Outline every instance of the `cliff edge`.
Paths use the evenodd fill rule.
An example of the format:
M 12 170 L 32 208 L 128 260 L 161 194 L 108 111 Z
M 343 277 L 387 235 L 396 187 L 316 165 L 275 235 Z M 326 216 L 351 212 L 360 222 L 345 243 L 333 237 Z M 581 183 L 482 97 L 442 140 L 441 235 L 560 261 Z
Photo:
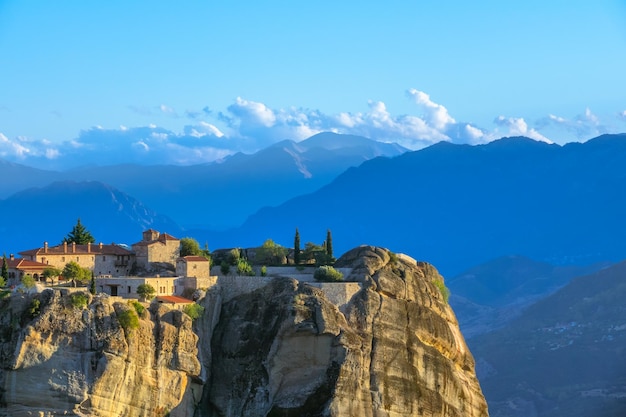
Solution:
M 335 265 L 351 272 L 344 279 L 348 282 L 319 285 L 276 276 L 265 285 L 234 293 L 226 279 L 208 290 L 200 301 L 205 313 L 194 322 L 184 313 L 154 304 L 141 314 L 132 303 L 97 296 L 76 304 L 77 296 L 50 290 L 35 295 L 13 294 L 0 302 L 0 415 L 21 416 L 37 415 L 214 417 L 219 416 L 341 416 L 386 417 L 409 416 L 487 417 L 487 406 L 474 372 L 474 360 L 464 341 L 454 315 L 441 291 L 443 280 L 433 266 L 376 247 L 362 246 L 343 255 Z M 130 327 L 128 317 L 137 315 L 138 322 Z M 347 285 L 357 290 L 341 290 Z

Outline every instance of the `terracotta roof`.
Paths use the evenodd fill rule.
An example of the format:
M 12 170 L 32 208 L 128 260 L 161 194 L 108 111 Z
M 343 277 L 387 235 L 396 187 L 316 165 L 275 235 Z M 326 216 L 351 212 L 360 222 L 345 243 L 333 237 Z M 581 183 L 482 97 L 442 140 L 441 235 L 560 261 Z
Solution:
M 187 256 L 179 258 L 189 262 L 208 262 L 210 261 L 206 258 L 201 256 Z
M 186 304 L 193 303 L 193 301 L 182 297 L 176 296 L 157 296 L 157 301 L 162 302 L 177 304 Z
M 147 246 L 158 242 L 159 243 L 164 243 L 168 240 L 173 241 L 177 241 L 181 240 L 166 233 L 160 233 L 157 239 L 149 241 L 143 240 L 133 244 L 132 246 Z M 152 229 L 151 229 L 147 231 L 152 231 Z
M 48 254 L 52 255 L 73 254 L 91 254 L 114 255 L 131 255 L 133 252 L 115 244 L 109 244 L 100 246 L 99 244 L 83 245 L 76 245 L 68 244 L 66 248 L 64 244 L 54 246 L 48 246 L 47 253 L 44 247 L 18 252 L 21 255 L 43 255 Z
M 21 258 L 15 258 L 11 259 L 6 257 L 7 268 L 16 269 L 43 269 L 50 266 L 49 265 L 42 263 Z M 0 264 L 1 267 L 1 261 Z

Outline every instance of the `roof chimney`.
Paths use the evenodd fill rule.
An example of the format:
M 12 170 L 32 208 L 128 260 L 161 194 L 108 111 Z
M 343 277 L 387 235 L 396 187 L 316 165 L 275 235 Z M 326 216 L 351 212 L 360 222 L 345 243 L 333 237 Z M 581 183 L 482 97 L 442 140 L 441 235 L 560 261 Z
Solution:
M 90 253 L 91 251 L 91 242 L 88 242 L 87 245 L 87 253 Z
M 67 242 L 63 242 L 63 247 L 64 253 L 67 253 Z
M 48 253 L 48 242 L 46 241 L 44 241 L 44 253 Z
M 99 244 L 99 248 L 102 249 L 103 248 L 103 244 L 101 241 Z
M 14 260 L 15 259 L 14 254 L 11 253 L 10 256 L 10 260 Z
M 72 242 L 72 253 L 75 253 L 76 251 L 76 243 L 74 242 Z

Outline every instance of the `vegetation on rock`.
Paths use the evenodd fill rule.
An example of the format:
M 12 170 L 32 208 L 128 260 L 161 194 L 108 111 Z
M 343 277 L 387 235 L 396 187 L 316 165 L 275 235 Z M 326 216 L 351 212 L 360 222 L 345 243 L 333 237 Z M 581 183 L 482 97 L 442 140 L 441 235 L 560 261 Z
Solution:
M 325 282 L 339 282 L 343 281 L 343 273 L 337 270 L 333 267 L 328 265 L 322 265 L 315 270 L 314 275 L 315 280 Z
M 77 309 L 81 309 L 87 306 L 89 301 L 89 298 L 85 293 L 79 292 L 75 293 L 71 293 L 69 299 L 70 299 L 70 303 L 73 307 Z
M 196 303 L 186 305 L 183 309 L 183 312 L 189 316 L 192 320 L 196 320 L 197 319 L 201 316 L 204 311 L 204 307 Z
M 143 298 L 147 300 L 153 298 L 156 291 L 154 287 L 149 284 L 140 284 L 137 288 L 137 294 L 141 296 Z

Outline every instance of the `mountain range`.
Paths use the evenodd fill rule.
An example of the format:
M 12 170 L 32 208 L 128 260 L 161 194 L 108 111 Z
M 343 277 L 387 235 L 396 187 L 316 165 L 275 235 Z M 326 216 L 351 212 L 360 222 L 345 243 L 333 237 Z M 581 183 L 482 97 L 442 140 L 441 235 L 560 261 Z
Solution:
M 329 184 L 312 193 L 296 197 L 277 207 L 265 207 L 252 216 L 239 228 L 223 233 L 199 234 L 219 247 L 257 245 L 269 237 L 284 245 L 292 245 L 294 230 L 298 227 L 303 240 L 321 241 L 327 228 L 332 230 L 334 247 L 339 252 L 363 243 L 372 243 L 431 262 L 447 276 L 455 276 L 470 267 L 501 256 L 521 255 L 553 264 L 589 264 L 601 261 L 617 261 L 624 257 L 622 241 L 626 228 L 623 217 L 626 207 L 626 134 L 601 136 L 583 143 L 572 143 L 562 146 L 540 142 L 523 137 L 507 138 L 476 146 L 440 143 L 419 151 L 407 152 L 394 158 L 376 158 L 349 169 Z

